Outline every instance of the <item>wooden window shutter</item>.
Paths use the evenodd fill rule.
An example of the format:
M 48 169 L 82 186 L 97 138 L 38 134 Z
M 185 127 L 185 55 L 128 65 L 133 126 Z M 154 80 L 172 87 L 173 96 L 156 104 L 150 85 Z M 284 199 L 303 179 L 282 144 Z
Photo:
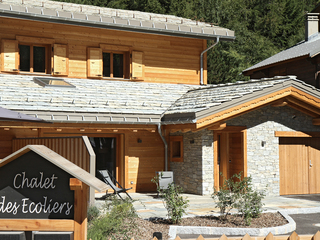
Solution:
M 1 52 L 1 63 L 2 63 L 1 67 L 1 71 L 8 72 L 19 72 L 19 54 L 18 41 L 14 40 L 7 40 L 3 39 L 2 41 Z
M 87 76 L 91 78 L 101 78 L 102 76 L 102 49 L 100 48 L 88 48 L 87 51 Z
M 53 51 L 53 70 L 52 74 L 55 76 L 67 76 L 68 74 L 69 61 L 68 56 L 68 49 L 67 45 L 63 44 L 54 44 Z
M 132 80 L 143 80 L 144 78 L 144 66 L 143 62 L 144 56 L 143 52 L 135 51 L 133 51 L 132 54 Z

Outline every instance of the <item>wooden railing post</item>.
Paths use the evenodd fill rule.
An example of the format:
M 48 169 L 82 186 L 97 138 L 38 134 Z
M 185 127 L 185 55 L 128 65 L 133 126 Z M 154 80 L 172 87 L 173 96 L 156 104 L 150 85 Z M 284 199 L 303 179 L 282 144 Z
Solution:
M 274 240 L 274 237 L 272 233 L 271 232 L 266 236 L 265 240 Z
M 313 236 L 311 240 L 320 240 L 320 231 L 316 231 L 318 232 Z
M 289 236 L 288 240 L 300 240 L 300 238 L 296 232 L 295 231 Z
M 78 179 L 74 178 L 70 178 L 70 189 L 74 191 L 74 240 L 86 240 L 87 232 L 87 205 L 88 189 L 87 185 L 82 183 L 83 182 Z

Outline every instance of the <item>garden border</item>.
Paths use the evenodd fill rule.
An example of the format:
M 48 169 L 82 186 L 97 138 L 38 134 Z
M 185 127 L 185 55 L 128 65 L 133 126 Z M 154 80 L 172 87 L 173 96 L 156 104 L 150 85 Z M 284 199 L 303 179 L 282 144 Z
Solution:
M 185 226 L 170 226 L 169 233 L 169 239 L 175 239 L 178 234 L 182 234 L 213 235 L 224 235 L 222 234 L 229 235 L 242 235 L 248 234 L 252 236 L 267 236 L 270 232 L 275 235 L 281 234 L 285 234 L 294 231 L 296 228 L 296 224 L 294 220 L 289 216 L 287 210 L 282 210 L 278 212 L 289 222 L 286 224 L 281 226 L 264 228 L 239 228 L 217 227 L 207 227 Z

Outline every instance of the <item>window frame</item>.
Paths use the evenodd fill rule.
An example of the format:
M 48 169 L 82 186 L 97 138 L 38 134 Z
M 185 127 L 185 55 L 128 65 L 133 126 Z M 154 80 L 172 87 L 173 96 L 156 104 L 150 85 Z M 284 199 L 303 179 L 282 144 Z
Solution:
M 107 79 L 128 79 L 129 73 L 128 74 L 129 67 L 127 66 L 128 60 L 129 52 L 119 51 L 112 51 L 102 50 L 102 78 Z M 113 76 L 114 72 L 114 68 L 113 59 L 114 61 L 113 55 L 115 54 L 122 54 L 123 56 L 123 64 L 122 68 L 123 73 L 123 77 L 115 77 Z M 104 58 L 103 57 L 103 53 L 109 53 L 110 55 L 110 76 L 104 76 L 103 71 L 104 70 L 103 63 Z
M 49 64 L 51 63 L 50 59 L 51 57 L 50 52 L 50 48 L 51 46 L 47 44 L 28 43 L 22 42 L 18 42 L 18 47 L 19 65 L 19 72 L 23 73 L 42 74 L 50 74 L 51 72 L 51 67 Z M 35 72 L 34 69 L 34 47 L 44 47 L 45 49 L 45 58 L 44 56 L 45 64 L 45 71 L 43 72 Z M 20 70 L 21 60 L 20 45 L 27 46 L 31 47 L 30 48 L 30 67 L 29 65 L 30 71 L 24 71 Z
M 183 136 L 171 136 L 169 137 L 170 145 L 170 161 L 173 162 L 183 162 L 184 160 L 183 156 L 184 152 L 183 147 Z M 179 143 L 179 147 L 178 151 L 180 152 L 179 156 L 173 156 L 173 154 L 177 151 L 174 151 L 174 143 L 178 143 L 177 142 Z

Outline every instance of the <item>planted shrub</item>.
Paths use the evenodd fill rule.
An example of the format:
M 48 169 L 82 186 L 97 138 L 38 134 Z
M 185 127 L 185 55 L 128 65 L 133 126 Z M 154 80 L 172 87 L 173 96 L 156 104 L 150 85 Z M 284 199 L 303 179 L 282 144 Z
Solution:
M 246 225 L 250 225 L 252 218 L 257 218 L 261 214 L 263 205 L 262 201 L 265 195 L 265 192 L 260 192 L 254 189 L 252 185 L 252 177 L 244 177 L 242 180 L 241 173 L 232 176 L 232 177 L 228 179 L 224 179 L 223 185 L 218 192 L 215 188 L 212 197 L 217 200 L 216 207 L 219 208 L 225 221 L 228 215 L 232 209 L 237 209 L 239 213 L 245 221 Z
M 164 204 L 168 212 L 168 216 L 174 224 L 178 223 L 181 219 L 186 209 L 187 209 L 189 200 L 185 199 L 181 195 L 182 191 L 181 187 L 177 186 L 173 183 L 170 183 L 165 191 L 163 191 Z
M 128 199 L 122 200 L 113 197 L 106 201 L 105 209 L 106 213 L 99 217 L 95 218 L 89 223 L 88 228 L 88 239 L 100 240 L 117 239 L 131 239 L 130 236 L 137 228 L 135 221 L 137 215 L 133 206 L 132 201 Z
M 156 176 L 151 179 L 151 182 L 155 183 L 157 188 L 158 196 L 158 197 L 162 197 L 163 189 L 162 190 L 159 184 L 159 180 L 161 176 L 162 177 L 163 176 L 163 172 L 158 173 L 160 174 L 156 174 Z
M 99 209 L 94 205 L 93 205 L 89 207 L 88 210 L 87 216 L 88 222 L 89 222 L 98 217 L 100 213 Z

